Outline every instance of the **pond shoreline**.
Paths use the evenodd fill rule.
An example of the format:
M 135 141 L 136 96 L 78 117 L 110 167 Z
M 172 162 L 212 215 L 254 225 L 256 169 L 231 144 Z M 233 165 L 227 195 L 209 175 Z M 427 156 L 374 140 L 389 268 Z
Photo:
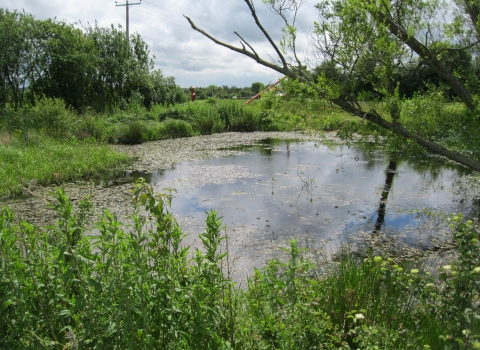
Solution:
M 241 153 L 241 151 L 232 149 L 232 148 L 245 145 L 250 145 L 268 138 L 303 141 L 323 141 L 340 142 L 335 132 L 327 133 L 317 133 L 281 132 L 254 132 L 248 133 L 230 132 L 210 135 L 155 141 L 132 146 L 120 145 L 113 146 L 117 151 L 124 152 L 136 159 L 127 170 L 134 170 L 140 172 L 151 172 L 160 169 L 168 169 L 181 162 L 188 161 L 195 161 L 210 158 L 224 157 Z

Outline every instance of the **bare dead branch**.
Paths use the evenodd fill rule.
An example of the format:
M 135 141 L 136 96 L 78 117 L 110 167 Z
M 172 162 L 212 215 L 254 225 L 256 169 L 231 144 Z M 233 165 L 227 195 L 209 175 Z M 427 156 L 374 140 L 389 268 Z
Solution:
M 380 116 L 375 110 L 364 112 L 356 100 L 350 101 L 340 97 L 328 98 L 326 91 L 317 91 L 320 97 L 326 98 L 346 112 L 367 120 L 380 126 L 392 131 L 399 136 L 415 140 L 419 144 L 428 150 L 446 157 L 477 171 L 480 171 L 480 163 L 428 140 L 404 128 L 398 124 L 389 122 Z M 469 108 L 475 108 L 470 94 L 466 91 L 463 95 L 457 92 L 462 92 L 463 85 L 458 85 L 458 80 L 452 79 L 453 74 L 440 62 L 432 52 L 414 37 L 410 35 L 389 16 L 380 11 L 374 14 L 379 22 L 384 23 L 392 34 L 398 38 L 420 56 L 435 71 L 441 76 L 445 76 L 458 95 L 462 98 Z M 196 26 L 190 18 L 185 16 L 192 28 L 219 45 L 230 49 L 251 58 L 261 65 L 274 70 L 292 79 L 297 79 L 310 84 L 315 84 L 314 80 L 302 74 L 302 68 L 289 67 L 283 55 L 260 23 L 256 15 L 252 0 L 245 0 L 251 11 L 255 21 L 279 56 L 281 60 L 282 66 L 274 64 L 261 58 L 256 54 L 248 43 L 239 36 L 243 42 L 241 48 L 222 42 Z M 248 51 L 243 44 L 244 41 L 253 52 Z
M 242 36 L 235 31 L 233 32 L 241 39 L 242 45 L 245 48 L 243 45 L 244 42 L 251 50 L 255 55 L 256 57 L 260 57 L 258 55 L 251 45 L 244 39 L 243 38 Z
M 280 56 L 283 58 L 282 62 L 285 62 L 285 66 L 281 67 L 272 63 L 261 58 L 255 53 L 251 52 L 246 49 L 244 45 L 243 48 L 236 47 L 232 45 L 222 42 L 196 26 L 192 20 L 188 17 L 184 16 L 188 21 L 193 29 L 197 31 L 219 45 L 227 48 L 231 50 L 239 53 L 251 58 L 260 64 L 264 66 L 272 69 L 282 74 L 295 79 L 297 76 L 289 69 L 283 56 Z
M 288 69 L 288 65 L 283 55 L 277 46 L 268 33 L 261 24 L 256 13 L 252 0 L 244 0 L 249 8 L 257 26 L 262 32 L 276 52 L 280 59 L 282 63 L 284 69 Z

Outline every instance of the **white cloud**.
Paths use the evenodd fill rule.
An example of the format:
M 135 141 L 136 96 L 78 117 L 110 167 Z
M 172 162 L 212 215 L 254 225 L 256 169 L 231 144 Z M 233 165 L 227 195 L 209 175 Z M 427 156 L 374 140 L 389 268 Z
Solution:
M 248 8 L 243 0 L 212 0 L 208 1 L 190 0 L 163 1 L 157 0 L 143 0 L 141 5 L 130 6 L 130 33 L 138 32 L 147 43 L 151 52 L 155 57 L 155 66 L 163 71 L 164 75 L 175 77 L 178 84 L 184 87 L 194 86 L 222 85 L 249 86 L 252 82 L 259 81 L 265 83 L 278 81 L 280 74 L 261 66 L 252 60 L 228 49 L 218 46 L 191 28 L 183 15 L 189 16 L 197 25 L 221 40 L 237 45 L 240 39 L 232 32 L 236 31 L 252 44 L 259 54 L 273 53 L 267 41 L 256 26 Z M 52 0 L 48 1 L 36 0 L 0 0 L 0 8 L 22 11 L 33 14 L 37 19 L 55 18 L 70 23 L 94 24 L 96 22 L 101 26 L 120 25 L 125 26 L 125 7 L 115 7 L 115 0 L 85 0 L 78 2 L 67 0 Z M 254 0 L 258 15 L 264 26 L 277 43 L 280 39 L 282 22 L 258 0 Z M 317 13 L 313 8 L 316 2 L 312 0 L 308 0 L 297 19 L 300 35 L 311 29 Z M 300 40 L 299 53 L 307 52 L 308 44 L 307 40 Z M 125 4 L 125 0 L 117 0 L 119 4 Z M 131 0 L 130 3 L 140 1 Z

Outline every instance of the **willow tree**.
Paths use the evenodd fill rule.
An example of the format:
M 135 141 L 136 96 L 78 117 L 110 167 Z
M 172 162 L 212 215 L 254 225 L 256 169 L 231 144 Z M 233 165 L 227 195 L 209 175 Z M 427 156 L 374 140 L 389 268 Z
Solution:
M 455 0 L 455 12 L 451 11 L 452 5 L 439 0 L 332 0 L 320 1 L 315 7 L 319 13 L 319 19 L 311 36 L 312 53 L 324 62 L 330 62 L 332 67 L 340 69 L 347 77 L 364 72 L 371 75 L 370 79 L 386 98 L 393 101 L 388 116 L 383 116 L 374 109 L 364 110 L 353 92 L 345 89 L 354 84 L 341 84 L 324 76 L 318 79 L 312 74 L 306 60 L 300 58 L 297 52 L 297 31 L 295 24 L 301 6 L 306 0 L 261 0 L 284 21 L 283 39 L 277 44 L 261 23 L 252 0 L 244 0 L 255 22 L 275 52 L 277 58 L 262 57 L 248 41 L 236 32 L 242 46 L 234 46 L 219 40 L 197 26 L 190 18 L 185 16 L 192 28 L 217 44 L 249 57 L 258 63 L 306 85 L 319 96 L 329 100 L 345 111 L 383 127 L 402 137 L 412 139 L 428 150 L 437 153 L 480 172 L 480 162 L 444 147 L 419 135 L 415 130 L 410 130 L 400 122 L 393 74 L 396 69 L 411 67 L 413 61 L 419 66 L 427 66 L 447 84 L 472 113 L 472 129 L 478 128 L 479 120 L 474 117 L 477 111 L 477 104 L 472 94 L 459 77 L 439 58 L 447 51 L 475 50 L 479 45 L 478 0 Z M 441 18 L 454 18 L 450 23 L 440 22 Z M 367 65 L 374 66 L 372 70 L 361 70 Z

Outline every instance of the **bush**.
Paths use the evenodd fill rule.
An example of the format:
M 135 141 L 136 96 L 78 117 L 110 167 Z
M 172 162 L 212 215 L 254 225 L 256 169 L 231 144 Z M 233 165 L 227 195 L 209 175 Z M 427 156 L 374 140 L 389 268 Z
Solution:
M 48 347 L 117 349 L 122 348 L 151 349 L 180 348 L 227 348 L 232 333 L 222 311 L 229 299 L 228 288 L 229 282 L 224 279 L 218 266 L 221 256 L 218 250 L 220 246 L 220 223 L 215 212 L 208 213 L 206 231 L 201 237 L 207 253 L 195 252 L 195 266 L 188 265 L 188 249 L 180 246 L 183 235 L 173 215 L 168 211 L 169 199 L 167 195 L 156 196 L 144 182 L 137 182 L 134 193 L 137 210 L 133 217 L 134 226 L 130 232 L 124 230 L 113 214 L 106 211 L 97 226 L 100 233 L 95 237 L 84 236 L 90 206 L 88 199 L 80 201 L 79 209 L 76 213 L 71 202 L 62 189 L 56 190 L 54 207 L 58 215 L 57 225 L 42 231 L 26 223 L 15 225 L 13 214 L 7 210 L 0 211 L 0 294 L 2 305 L 0 312 L 0 349 L 35 349 Z M 153 230 L 144 230 L 145 218 L 139 215 L 140 210 L 146 210 L 152 218 Z M 220 290 L 227 292 L 220 296 Z
M 480 336 L 480 255 L 479 234 L 475 229 L 471 220 L 464 221 L 462 215 L 453 215 L 450 219 L 451 223 L 450 226 L 454 232 L 454 238 L 458 246 L 458 250 L 459 256 L 452 264 L 443 266 L 441 271 L 440 278 L 445 283 L 438 296 L 441 300 L 441 306 L 437 312 L 439 317 L 446 324 L 445 335 L 446 340 L 452 342 L 457 342 L 466 348 L 480 348 L 480 343 L 478 339 Z
M 32 109 L 32 123 L 34 128 L 44 130 L 47 135 L 54 137 L 65 137 L 75 129 L 76 115 L 72 110 L 66 108 L 66 104 L 62 99 L 56 98 L 45 98 L 45 97 L 36 101 L 36 105 Z
M 181 120 L 167 119 L 163 124 L 165 128 L 165 138 L 172 138 L 189 137 L 194 135 L 193 128 L 191 124 L 185 121 Z
M 144 131 L 147 129 L 143 122 L 139 121 L 133 121 L 124 126 L 120 129 L 121 131 L 118 140 L 119 143 L 128 144 L 138 144 L 142 143 Z

